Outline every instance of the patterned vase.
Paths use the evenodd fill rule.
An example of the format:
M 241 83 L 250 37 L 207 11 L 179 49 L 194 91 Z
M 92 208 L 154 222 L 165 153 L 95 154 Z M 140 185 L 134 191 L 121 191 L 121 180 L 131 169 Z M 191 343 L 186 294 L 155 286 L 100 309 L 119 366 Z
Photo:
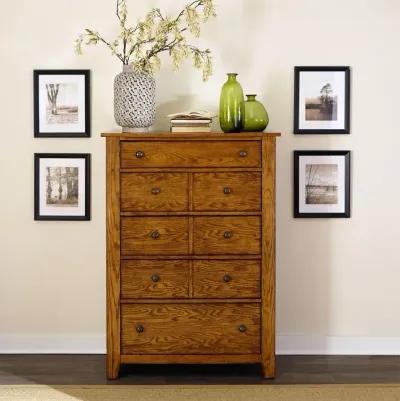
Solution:
M 262 103 L 256 100 L 256 95 L 249 94 L 246 101 L 241 104 L 241 113 L 242 117 L 243 131 L 250 131 L 254 132 L 263 131 L 267 126 L 269 122 L 269 117 L 267 112 L 265 108 Z
M 241 122 L 241 111 L 240 106 L 244 99 L 242 87 L 236 79 L 237 73 L 228 73 L 228 78 L 222 88 L 220 97 L 219 118 L 220 125 L 222 130 L 227 133 L 230 132 L 240 132 L 242 127 Z
M 128 65 L 123 65 L 123 71 L 116 76 L 114 82 L 114 115 L 116 123 L 121 126 L 123 132 L 146 132 L 154 122 L 155 118 L 155 79 L 149 74 L 133 72 L 132 67 Z

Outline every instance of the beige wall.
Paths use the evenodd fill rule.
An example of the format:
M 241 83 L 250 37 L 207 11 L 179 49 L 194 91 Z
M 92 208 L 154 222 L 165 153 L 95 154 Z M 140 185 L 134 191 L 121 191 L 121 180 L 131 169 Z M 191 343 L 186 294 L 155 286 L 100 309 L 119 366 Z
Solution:
M 236 71 L 246 92 L 259 93 L 271 116 L 269 129 L 282 131 L 284 135 L 278 142 L 277 205 L 277 324 L 279 352 L 332 352 L 400 353 L 399 287 L 400 279 L 400 202 L 398 150 L 400 146 L 399 119 L 400 76 L 399 72 L 400 4 L 397 0 L 218 0 L 218 18 L 206 27 L 200 43 L 213 49 L 215 73 L 205 85 L 188 63 L 178 75 L 166 64 L 157 75 L 158 128 L 168 126 L 164 114 L 184 108 L 207 108 L 216 110 L 225 72 Z M 99 352 L 104 350 L 105 306 L 105 145 L 98 133 L 114 128 L 112 97 L 113 78 L 120 69 L 119 61 L 111 58 L 106 48 L 89 49 L 80 59 L 73 54 L 73 40 L 84 27 L 93 27 L 107 34 L 115 33 L 114 1 L 82 0 L 2 1 L 0 17 L 1 69 L 0 101 L 2 136 L 0 164 L 1 195 L 0 268 L 0 351 L 33 351 Z M 36 68 L 88 68 L 92 70 L 92 139 L 33 139 L 32 114 L 32 70 Z M 294 65 L 350 65 L 352 69 L 352 129 L 350 136 L 293 136 L 292 131 L 293 69 Z M 292 153 L 294 149 L 352 149 L 352 219 L 292 219 Z M 33 152 L 90 152 L 92 156 L 92 220 L 88 222 L 33 222 Z M 182 1 L 129 1 L 133 21 L 152 5 L 175 12 Z

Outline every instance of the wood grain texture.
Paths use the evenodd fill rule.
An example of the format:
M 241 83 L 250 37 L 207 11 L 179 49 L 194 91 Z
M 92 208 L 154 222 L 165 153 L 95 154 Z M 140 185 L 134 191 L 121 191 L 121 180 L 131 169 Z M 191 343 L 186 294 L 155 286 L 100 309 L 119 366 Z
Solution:
M 213 354 L 189 355 L 191 354 L 183 355 L 165 354 L 161 355 L 149 354 L 134 355 L 130 354 L 126 355 L 124 353 L 121 357 L 121 363 L 126 363 L 130 364 L 134 363 L 139 364 L 242 364 L 259 363 L 261 362 L 261 358 L 259 354 Z
M 197 255 L 210 254 L 208 255 L 223 254 L 259 254 L 261 251 L 261 222 L 260 218 L 252 216 L 246 216 L 234 217 L 230 216 L 220 217 L 196 217 L 194 219 L 194 253 Z M 226 233 L 232 237 L 225 238 Z
M 196 298 L 256 298 L 260 297 L 260 262 L 251 260 L 198 260 L 193 262 L 193 296 Z
M 154 168 L 150 168 L 144 167 L 146 168 L 135 167 L 137 168 L 128 168 L 120 169 L 120 173 L 128 173 L 151 172 L 155 173 L 160 172 L 164 173 L 171 172 L 175 173 L 180 172 L 186 173 L 189 172 L 193 173 L 198 172 L 198 173 L 209 172 L 215 172 L 217 168 L 213 167 L 214 168 L 202 167 L 198 168 L 194 167 L 174 167 Z M 230 167 L 226 168 L 218 167 L 218 172 L 226 172 L 230 173 L 235 172 L 262 172 L 262 167 Z
M 189 251 L 188 217 L 121 217 L 121 253 L 123 256 L 136 255 L 187 255 Z M 153 234 L 159 235 L 154 239 Z
M 189 216 L 188 219 L 188 224 L 189 222 L 188 229 L 188 236 L 189 238 L 188 243 L 189 241 L 188 247 L 188 251 L 189 255 L 192 255 L 193 253 L 194 241 L 194 235 L 193 237 L 194 229 L 194 220 L 193 216 Z
M 189 284 L 191 279 L 189 261 L 181 260 L 146 260 L 126 261 L 121 261 L 121 296 L 123 299 L 128 298 L 187 298 L 189 295 Z
M 227 260 L 231 260 L 233 255 L 217 255 L 205 254 L 203 255 L 135 255 L 121 256 L 121 260 L 137 260 L 144 259 L 149 260 L 156 259 L 154 260 L 161 259 L 165 260 L 172 259 L 177 259 L 200 260 L 206 259 Z M 234 257 L 235 260 L 246 260 L 248 259 L 261 260 L 261 253 L 256 255 L 243 255 L 235 254 Z
M 261 299 L 251 298 L 225 298 L 221 299 L 215 298 L 205 298 L 199 299 L 201 298 L 181 299 L 172 299 L 172 298 L 160 300 L 161 299 L 132 299 L 126 298 L 128 299 L 121 299 L 121 303 L 130 304 L 141 303 L 148 304 L 152 303 L 157 304 L 163 303 L 164 304 L 182 304 L 186 303 L 191 304 L 196 304 L 219 303 L 230 303 L 234 304 L 245 303 L 261 303 Z
M 111 215 L 113 231 L 113 249 L 108 249 L 118 266 L 108 263 L 107 268 L 107 323 L 108 365 L 107 369 L 109 378 L 118 376 L 119 363 L 262 363 L 264 377 L 274 377 L 275 371 L 275 134 L 251 133 L 229 134 L 182 134 L 151 133 L 147 134 L 105 134 L 109 140 L 114 139 L 120 146 L 107 146 L 108 161 L 112 159 L 111 169 L 107 163 L 107 213 Z M 143 326 L 143 330 L 135 330 L 138 324 Z M 113 182 L 110 186 L 109 169 Z M 239 331 L 240 324 L 247 326 Z
M 189 264 L 189 276 L 190 274 L 189 283 L 189 297 L 192 298 L 193 298 L 193 260 L 189 260 L 187 261 Z
M 262 226 L 263 230 L 262 249 L 262 339 L 261 347 L 262 351 L 262 364 L 264 377 L 272 379 L 275 375 L 275 176 L 276 172 L 275 149 L 275 138 L 265 138 L 262 143 L 263 178 L 262 185 L 263 209 Z
M 130 212 L 121 212 L 121 216 L 262 216 L 261 210 L 257 212 L 253 211 L 251 212 L 247 212 L 239 211 L 241 212 L 229 211 L 180 211 L 176 212 L 162 211 L 163 212 L 156 211 L 152 211 L 144 212 L 140 211 Z
M 188 201 L 189 206 L 188 208 L 189 212 L 192 212 L 193 210 L 193 175 L 194 174 L 190 173 L 188 175 L 188 193 L 189 191 L 188 198 L 189 198 Z
M 210 142 L 204 141 L 200 143 L 188 141 L 180 142 L 131 142 L 125 141 L 121 143 L 121 168 L 148 167 L 257 167 L 261 167 L 261 149 L 259 141 L 249 141 L 227 142 L 222 141 Z M 136 152 L 142 152 L 143 156 L 140 158 L 136 157 Z M 245 152 L 246 156 L 241 157 L 239 152 Z
M 237 212 L 244 211 L 257 211 L 261 210 L 261 174 L 251 172 L 229 173 L 223 173 L 216 172 L 212 173 L 197 173 L 193 174 L 193 210 L 200 211 L 233 211 Z
M 260 354 L 260 307 L 256 304 L 178 304 L 174 305 L 168 304 L 124 304 L 120 306 L 122 311 L 121 332 L 122 354 L 256 354 Z M 143 325 L 143 332 L 138 333 L 135 328 L 139 325 Z M 246 331 L 239 331 L 240 325 L 245 325 Z
M 120 261 L 120 206 L 119 155 L 119 137 L 115 138 L 107 138 L 106 178 L 107 182 L 106 203 L 106 208 L 107 212 L 106 217 L 107 261 L 107 275 L 106 284 L 107 306 L 107 376 L 110 380 L 118 377 L 120 365 Z
M 106 132 L 101 134 L 102 137 L 117 137 L 123 140 L 138 141 L 176 141 L 180 140 L 191 141 L 218 140 L 228 141 L 247 140 L 251 140 L 260 141 L 261 138 L 276 137 L 282 134 L 275 132 L 253 132 L 231 133 L 226 133 L 217 131 L 208 133 L 172 133 L 168 131 L 150 131 L 152 132 L 134 133 L 112 132 Z
M 188 210 L 188 174 L 184 173 L 121 173 L 121 211 L 184 211 Z

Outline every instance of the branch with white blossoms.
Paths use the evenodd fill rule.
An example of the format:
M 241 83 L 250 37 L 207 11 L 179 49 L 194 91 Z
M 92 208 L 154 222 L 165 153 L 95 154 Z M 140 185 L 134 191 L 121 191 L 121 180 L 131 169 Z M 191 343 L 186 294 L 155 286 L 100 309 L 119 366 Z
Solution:
M 85 33 L 79 36 L 79 37 L 75 42 L 75 51 L 78 55 L 82 55 L 82 44 L 89 45 L 96 45 L 100 42 L 105 44 L 111 51 L 112 55 L 116 55 L 124 63 L 124 59 L 122 54 L 118 52 L 118 48 L 119 44 L 118 40 L 114 40 L 113 42 L 109 42 L 103 38 L 96 32 L 89 29 L 85 29 Z
M 201 24 L 216 16 L 213 0 L 195 0 L 186 5 L 183 10 L 174 17 L 164 16 L 158 8 L 152 9 L 143 19 L 138 21 L 136 25 L 131 28 L 128 24 L 128 17 L 127 0 L 117 0 L 116 14 L 120 25 L 120 33 L 114 41 L 107 41 L 96 31 L 88 29 L 75 40 L 75 50 L 77 54 L 82 54 L 82 45 L 95 45 L 101 43 L 107 46 L 116 57 L 125 65 L 131 64 L 136 72 L 153 73 L 160 68 L 161 61 L 159 55 L 163 52 L 168 52 L 172 59 L 174 69 L 178 70 L 184 60 L 190 57 L 192 58 L 194 67 L 202 71 L 203 80 L 207 80 L 212 75 L 212 58 L 210 49 L 201 49 L 188 43 L 186 35 L 189 33 L 196 38 L 200 37 L 201 29 Z

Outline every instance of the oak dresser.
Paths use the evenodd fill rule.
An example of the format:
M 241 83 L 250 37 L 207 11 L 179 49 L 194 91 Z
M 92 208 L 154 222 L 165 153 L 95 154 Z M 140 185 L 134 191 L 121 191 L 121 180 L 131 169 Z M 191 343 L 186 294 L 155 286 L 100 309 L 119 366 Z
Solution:
M 270 133 L 224 134 L 220 133 L 174 134 L 163 132 L 136 134 L 105 133 L 107 153 L 107 376 L 111 379 L 118 377 L 120 364 L 131 363 L 261 363 L 264 377 L 274 377 L 275 367 L 275 144 L 278 134 Z

